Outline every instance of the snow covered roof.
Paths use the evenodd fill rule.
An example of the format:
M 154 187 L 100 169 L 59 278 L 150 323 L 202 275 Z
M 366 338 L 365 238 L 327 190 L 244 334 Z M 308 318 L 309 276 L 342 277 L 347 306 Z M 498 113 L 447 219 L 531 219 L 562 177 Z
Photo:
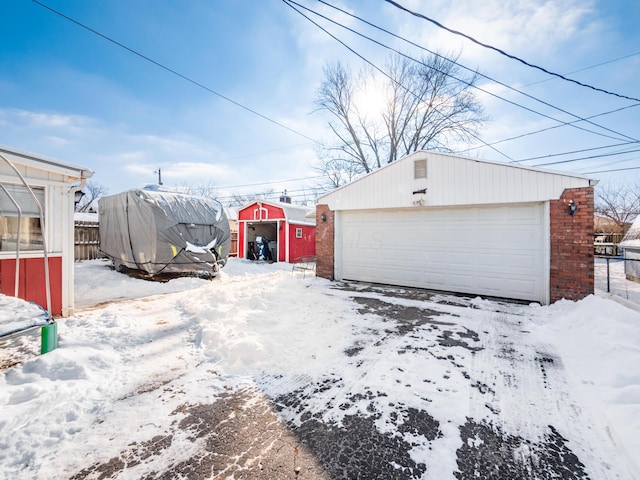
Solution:
M 99 215 L 98 213 L 88 212 L 75 212 L 74 215 L 74 221 L 83 222 L 95 222 L 95 223 L 99 222 Z
M 628 231 L 619 245 L 619 247 L 624 248 L 640 248 L 640 215 L 634 221 L 631 227 Z

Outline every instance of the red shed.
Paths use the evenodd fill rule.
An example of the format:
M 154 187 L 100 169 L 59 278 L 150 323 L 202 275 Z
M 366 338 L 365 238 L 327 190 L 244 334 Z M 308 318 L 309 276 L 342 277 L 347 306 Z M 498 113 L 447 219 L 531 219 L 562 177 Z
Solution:
M 260 236 L 268 238 L 270 242 L 270 248 L 274 260 L 281 262 L 292 262 L 301 256 L 315 255 L 316 243 L 316 233 L 315 210 L 280 202 L 256 201 L 240 209 L 238 213 L 238 258 L 250 258 L 248 254 L 256 245 L 256 238 Z

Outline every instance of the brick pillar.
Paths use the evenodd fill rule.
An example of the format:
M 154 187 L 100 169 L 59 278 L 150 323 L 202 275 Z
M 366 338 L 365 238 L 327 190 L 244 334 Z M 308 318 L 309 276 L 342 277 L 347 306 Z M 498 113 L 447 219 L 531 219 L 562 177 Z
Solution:
M 550 299 L 551 303 L 563 298 L 571 300 L 579 300 L 594 292 L 594 252 L 593 248 L 594 218 L 594 195 L 592 187 L 565 189 L 559 200 L 551 200 L 550 205 Z M 571 199 L 578 206 L 574 215 L 569 215 L 569 207 Z
M 316 205 L 316 255 L 317 259 L 316 270 L 316 275 L 330 280 L 334 280 L 334 241 L 335 235 L 334 212 L 330 210 L 327 205 Z M 321 220 L 324 213 L 325 221 Z

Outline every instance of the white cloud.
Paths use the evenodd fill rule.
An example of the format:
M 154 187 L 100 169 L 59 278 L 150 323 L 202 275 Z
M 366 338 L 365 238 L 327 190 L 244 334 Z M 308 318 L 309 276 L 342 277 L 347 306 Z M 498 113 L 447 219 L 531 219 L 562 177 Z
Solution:
M 239 133 L 240 138 L 244 137 L 245 141 L 226 142 L 223 147 L 214 142 L 178 130 L 163 135 L 141 131 L 130 125 L 112 125 L 100 120 L 82 116 L 44 113 L 12 109 L 0 109 L 0 143 L 86 166 L 95 171 L 94 181 L 105 186 L 111 194 L 158 181 L 156 170 L 161 169 L 163 182 L 167 186 L 183 187 L 242 185 L 308 177 L 317 174 L 310 167 L 316 157 L 313 148 L 303 139 L 291 140 L 285 131 L 284 140 L 275 135 L 272 142 L 257 141 L 246 131 Z M 244 189 L 243 194 L 269 189 L 294 188 L 287 182 L 284 186 L 277 185 Z M 283 122 L 293 122 L 293 118 L 283 118 Z
M 480 41 L 534 62 L 548 62 L 549 57 L 565 54 L 568 43 L 574 42 L 591 44 L 596 41 L 593 32 L 600 29 L 595 16 L 593 0 L 500 0 L 444 2 L 430 2 L 428 9 L 423 2 L 413 0 L 405 3 L 408 7 L 438 21 L 447 27 L 464 33 Z M 479 65 L 481 69 L 493 68 L 495 64 L 505 61 L 512 68 L 518 65 L 494 52 L 474 44 L 470 41 L 439 28 L 428 22 L 399 11 L 395 15 L 403 35 L 429 48 L 455 52 L 462 51 L 466 62 Z M 565 56 L 557 60 L 566 60 Z

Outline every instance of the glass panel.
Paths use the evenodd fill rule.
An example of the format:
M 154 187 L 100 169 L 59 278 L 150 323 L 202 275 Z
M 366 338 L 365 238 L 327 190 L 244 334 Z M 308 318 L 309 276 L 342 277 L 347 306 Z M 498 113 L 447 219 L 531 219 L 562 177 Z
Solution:
M 13 202 L 11 201 L 11 197 L 18 203 L 22 212 L 22 217 L 39 217 L 39 210 L 36 203 L 28 189 L 22 185 L 3 184 L 11 196 L 9 197 L 3 188 L 0 188 L 0 216 L 17 216 L 18 212 Z M 35 187 L 31 189 L 44 209 L 44 201 L 45 197 L 44 188 L 40 187 Z
M 0 216 L 0 251 L 16 251 L 17 244 L 18 230 L 20 231 L 20 251 L 37 250 L 43 250 L 42 236 L 42 232 L 39 218 L 22 218 L 18 223 L 18 218 L 13 216 L 9 217 L 5 216 Z

